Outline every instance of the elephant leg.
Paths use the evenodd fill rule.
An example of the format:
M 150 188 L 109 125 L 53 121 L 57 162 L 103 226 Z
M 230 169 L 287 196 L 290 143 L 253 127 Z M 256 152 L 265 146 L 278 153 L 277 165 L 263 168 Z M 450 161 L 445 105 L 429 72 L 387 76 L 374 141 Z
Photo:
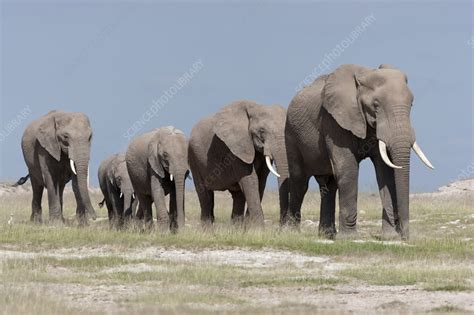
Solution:
M 79 223 L 79 225 L 86 225 L 88 224 L 85 211 L 85 207 L 82 202 L 81 198 L 76 198 L 76 217 Z M 78 184 L 76 179 L 72 179 L 72 185 L 73 191 L 75 196 L 80 196 Z
M 321 202 L 320 207 L 320 212 L 319 235 L 324 236 L 330 238 L 334 238 L 336 232 L 335 221 L 336 199 L 337 185 L 334 176 L 324 177 L 325 178 L 317 177 L 316 179 L 320 187 Z
M 259 189 L 260 205 L 263 199 L 264 193 L 266 186 L 267 178 L 269 174 L 269 170 L 265 167 L 263 167 L 258 173 Z M 246 210 L 245 214 L 247 217 L 249 214 L 248 208 L 247 211 Z
M 46 186 L 48 197 L 49 213 L 49 217 L 51 222 L 59 222 L 63 223 L 64 219 L 61 212 L 60 190 L 60 186 L 57 181 L 53 180 L 53 175 L 48 172 L 44 172 L 43 175 Z
M 119 227 L 123 225 L 123 216 L 121 215 L 123 207 L 122 206 L 123 202 L 120 197 L 120 192 L 115 191 L 111 191 L 113 192 L 109 193 L 110 197 L 111 211 L 110 211 L 112 215 L 110 219 L 110 213 L 109 216 L 109 221 L 111 226 L 114 227 Z
M 214 214 L 214 191 L 205 189 L 206 188 L 200 188 L 202 189 L 198 189 L 198 196 L 201 208 L 201 221 L 204 228 L 209 227 L 213 224 L 215 219 Z
M 245 196 L 246 201 L 248 208 L 248 216 L 246 216 L 246 220 L 252 225 L 263 226 L 264 222 L 264 217 L 261 205 L 260 198 L 260 194 L 258 190 L 259 184 L 259 179 L 256 173 L 254 168 L 252 168 L 252 172 L 248 175 L 241 178 L 239 184 Z
M 144 219 L 146 227 L 150 229 L 153 225 L 152 206 L 153 201 L 152 197 L 144 194 L 139 193 L 135 193 L 139 203 L 139 210 L 137 211 L 141 212 L 142 216 L 143 217 L 139 219 Z
M 236 225 L 240 225 L 242 224 L 244 220 L 245 202 L 246 202 L 245 197 L 242 191 L 232 191 L 231 193 L 233 201 L 233 205 L 231 219 L 232 224 Z
M 383 209 L 382 212 L 382 237 L 387 238 L 398 237 L 396 230 L 396 214 L 394 209 L 396 209 L 396 196 L 394 172 L 393 169 L 387 166 L 380 157 L 373 157 L 371 159 L 374 164 L 379 191 Z
M 32 201 L 32 210 L 31 221 L 37 223 L 41 223 L 42 221 L 42 199 L 44 188 L 44 186 L 40 183 L 33 177 L 31 177 L 31 182 L 33 194 Z
M 166 207 L 165 198 L 165 192 L 163 187 L 159 179 L 155 176 L 151 176 L 151 188 L 152 198 L 155 205 L 157 219 L 157 223 L 160 230 L 165 231 L 169 229 L 170 224 L 170 220 L 168 211 Z
M 310 177 L 302 173 L 297 174 L 290 176 L 290 211 L 284 218 L 280 218 L 280 222 L 281 226 L 288 225 L 298 226 L 301 221 L 301 208 L 303 201 L 305 195 L 308 189 L 308 183 Z

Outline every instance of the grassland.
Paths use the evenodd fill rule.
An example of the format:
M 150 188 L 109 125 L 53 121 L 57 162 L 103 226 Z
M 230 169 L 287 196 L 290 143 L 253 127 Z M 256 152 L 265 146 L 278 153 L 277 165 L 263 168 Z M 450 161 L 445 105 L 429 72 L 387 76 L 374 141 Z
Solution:
M 216 223 L 213 232 L 200 229 L 198 203 L 194 192 L 189 191 L 186 197 L 186 229 L 177 234 L 143 231 L 135 224 L 119 232 L 109 228 L 105 209 L 99 210 L 100 218 L 86 227 L 77 227 L 74 220 L 75 205 L 70 192 L 65 197 L 65 216 L 68 220 L 64 226 L 30 224 L 30 194 L 13 194 L 0 196 L 0 259 L 1 267 L 0 308 L 3 313 L 40 314 L 111 313 L 220 313 L 237 314 L 251 312 L 274 314 L 298 313 L 389 312 L 413 313 L 418 312 L 474 312 L 474 209 L 472 196 L 457 197 L 413 196 L 411 202 L 411 239 L 407 242 L 379 240 L 381 210 L 378 195 L 361 193 L 359 200 L 358 235 L 352 239 L 329 241 L 317 237 L 319 198 L 316 193 L 308 194 L 303 207 L 303 221 L 300 231 L 282 230 L 278 227 L 278 202 L 276 192 L 267 192 L 263 202 L 266 221 L 265 229 L 246 231 L 229 226 L 231 202 L 229 194 L 219 193 L 216 197 Z M 97 203 L 102 197 L 95 192 L 92 197 Z M 45 201 L 43 215 L 47 220 L 47 205 Z M 13 225 L 6 224 L 13 214 Z

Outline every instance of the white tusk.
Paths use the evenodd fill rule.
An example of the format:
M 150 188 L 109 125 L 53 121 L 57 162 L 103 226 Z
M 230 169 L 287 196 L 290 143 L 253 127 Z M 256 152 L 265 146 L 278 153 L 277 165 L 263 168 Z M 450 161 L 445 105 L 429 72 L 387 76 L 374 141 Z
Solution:
M 412 148 L 413 148 L 414 151 L 425 165 L 431 169 L 434 169 L 434 167 L 425 155 L 419 146 L 416 141 L 415 141 Z
M 276 177 L 280 177 L 280 176 L 274 169 L 272 165 L 272 162 L 269 156 L 265 156 L 266 164 L 268 168 Z
M 135 199 L 136 199 L 135 193 L 132 193 L 132 198 Z
M 383 141 L 379 140 L 379 150 L 382 158 L 385 163 L 390 167 L 396 169 L 401 169 L 402 167 L 394 165 L 390 160 L 387 154 L 387 150 L 386 145 Z
M 70 160 L 70 166 L 73 173 L 77 176 L 77 173 L 75 167 L 74 161 L 71 159 Z
M 121 191 L 120 196 L 121 199 L 123 197 L 123 193 Z
M 173 181 L 173 176 L 174 175 L 170 174 L 170 181 Z

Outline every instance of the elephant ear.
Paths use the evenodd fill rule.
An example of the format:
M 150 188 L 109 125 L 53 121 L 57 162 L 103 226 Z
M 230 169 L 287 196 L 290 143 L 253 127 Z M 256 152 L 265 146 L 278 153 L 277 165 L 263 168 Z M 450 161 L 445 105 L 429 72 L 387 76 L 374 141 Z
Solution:
M 38 129 L 37 139 L 42 147 L 52 156 L 58 161 L 60 161 L 61 155 L 61 150 L 58 142 L 56 133 L 57 129 L 57 123 L 54 114 L 50 113 L 45 116 L 43 121 L 40 125 Z
M 251 136 L 249 132 L 249 120 L 247 110 L 247 101 L 239 101 L 226 106 L 216 113 L 214 117 L 215 119 L 214 132 L 219 139 L 224 142 L 231 152 L 244 162 L 249 164 L 253 163 L 255 155 L 255 151 Z
M 152 140 L 149 144 L 148 147 L 148 162 L 153 170 L 159 177 L 164 178 L 165 175 L 163 167 L 161 163 L 160 158 L 158 154 L 158 146 L 159 146 L 158 142 L 154 136 Z M 155 136 L 158 137 L 158 135 Z
M 366 122 L 364 114 L 360 105 L 357 99 L 358 88 L 355 76 L 356 74 L 367 70 L 367 68 L 355 65 L 342 65 L 327 77 L 324 93 L 324 107 L 333 117 L 340 126 L 345 129 L 352 132 L 356 137 L 363 139 L 366 137 Z

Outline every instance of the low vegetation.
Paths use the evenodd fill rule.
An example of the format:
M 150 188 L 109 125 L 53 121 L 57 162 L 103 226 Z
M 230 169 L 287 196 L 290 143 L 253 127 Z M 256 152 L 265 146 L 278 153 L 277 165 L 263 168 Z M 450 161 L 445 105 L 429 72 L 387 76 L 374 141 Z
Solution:
M 51 314 L 119 312 L 207 313 L 212 312 L 241 313 L 250 312 L 279 313 L 304 313 L 337 308 L 341 311 L 357 311 L 357 303 L 352 303 L 349 296 L 339 293 L 356 289 L 358 299 L 367 299 L 368 307 L 421 310 L 435 312 L 456 312 L 469 311 L 469 304 L 461 301 L 474 298 L 474 217 L 473 198 L 436 198 L 432 196 L 413 196 L 411 203 L 411 239 L 407 243 L 396 240 L 381 241 L 379 235 L 381 210 L 378 195 L 363 193 L 359 199 L 359 234 L 350 239 L 325 240 L 317 236 L 319 197 L 314 193 L 309 195 L 303 206 L 303 219 L 300 231 L 278 228 L 278 198 L 275 192 L 266 193 L 263 205 L 266 218 L 265 229 L 247 231 L 229 226 L 231 200 L 224 192 L 216 195 L 216 223 L 213 231 L 203 231 L 199 224 L 199 209 L 197 199 L 191 191 L 186 200 L 186 229 L 175 234 L 146 231 L 133 223 L 119 231 L 109 228 L 105 209 L 99 210 L 100 218 L 86 227 L 78 227 L 74 220 L 75 206 L 71 195 L 66 195 L 65 215 L 67 222 L 61 226 L 30 224 L 29 194 L 0 195 L 0 255 L 1 271 L 0 304 L 4 313 Z M 403 289 L 432 302 L 425 304 L 405 302 Z M 374 286 L 392 298 L 388 301 L 371 293 Z M 93 194 L 93 200 L 100 201 L 100 195 Z M 173 250 L 174 256 L 162 255 Z M 48 210 L 43 210 L 45 221 Z M 467 295 L 462 299 L 455 296 Z

